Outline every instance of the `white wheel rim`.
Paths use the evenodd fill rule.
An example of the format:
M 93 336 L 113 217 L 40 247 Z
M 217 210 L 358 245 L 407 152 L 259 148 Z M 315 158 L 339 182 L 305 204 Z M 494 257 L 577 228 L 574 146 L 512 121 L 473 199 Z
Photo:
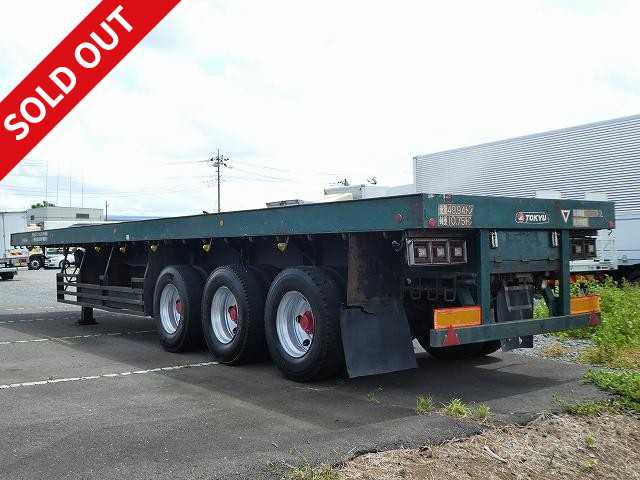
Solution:
M 162 326 L 166 333 L 171 335 L 176 332 L 182 319 L 183 311 L 183 307 L 177 288 L 172 284 L 167 284 L 162 291 L 160 299 L 160 317 Z
M 285 352 L 292 357 L 299 358 L 305 355 L 311 347 L 314 338 L 315 328 L 313 314 L 312 310 L 308 301 L 303 294 L 297 291 L 290 291 L 285 294 L 280 301 L 276 315 L 276 324 L 278 339 Z
M 211 305 L 211 324 L 213 332 L 218 341 L 224 344 L 231 343 L 235 337 L 237 332 L 240 315 L 236 298 L 230 290 L 226 286 L 221 286 L 215 291 Z

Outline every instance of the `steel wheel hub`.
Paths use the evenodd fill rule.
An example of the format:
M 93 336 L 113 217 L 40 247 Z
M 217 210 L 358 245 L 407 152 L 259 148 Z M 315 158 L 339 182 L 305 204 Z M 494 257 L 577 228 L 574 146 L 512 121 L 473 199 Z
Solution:
M 167 284 L 162 291 L 160 299 L 160 317 L 162 326 L 166 333 L 170 335 L 176 332 L 182 319 L 183 312 L 183 308 L 177 288 L 172 284 Z
M 285 294 L 279 303 L 276 315 L 276 328 L 279 341 L 285 352 L 292 357 L 299 358 L 305 355 L 311 346 L 313 341 L 315 330 L 315 326 L 313 314 L 310 304 L 303 294 L 297 291 L 290 291 Z
M 237 333 L 239 317 L 239 313 L 236 299 L 232 292 L 226 286 L 221 286 L 215 291 L 211 305 L 211 324 L 213 332 L 218 341 L 224 344 L 230 343 L 234 338 Z

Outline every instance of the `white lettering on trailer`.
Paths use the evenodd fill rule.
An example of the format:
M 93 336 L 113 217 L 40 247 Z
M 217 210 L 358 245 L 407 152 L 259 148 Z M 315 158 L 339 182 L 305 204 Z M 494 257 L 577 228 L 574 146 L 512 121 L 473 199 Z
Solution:
M 573 226 L 576 227 L 583 227 L 588 228 L 589 226 L 589 218 L 587 217 L 578 217 L 574 216 L 573 221 Z
M 573 212 L 574 217 L 595 218 L 599 218 L 603 217 L 603 213 L 602 210 L 584 209 L 574 209 Z
M 474 204 L 438 204 L 438 225 L 446 227 L 471 227 L 473 223 Z
M 562 217 L 564 221 L 565 225 L 567 223 L 570 215 L 571 211 L 567 209 L 562 209 L 561 211 Z
M 549 222 L 549 214 L 545 212 L 516 212 L 515 219 L 516 223 L 537 224 L 545 224 Z
M 32 240 L 36 242 L 44 242 L 48 241 L 48 233 L 49 232 L 46 231 L 42 232 L 32 232 Z

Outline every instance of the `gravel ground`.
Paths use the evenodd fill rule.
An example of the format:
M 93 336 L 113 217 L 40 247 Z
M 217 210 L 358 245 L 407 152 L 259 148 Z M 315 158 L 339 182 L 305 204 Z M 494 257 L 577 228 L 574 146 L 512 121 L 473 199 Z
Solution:
M 512 353 L 530 356 L 535 356 L 548 358 L 559 361 L 569 363 L 577 363 L 577 358 L 580 352 L 585 348 L 594 345 L 593 341 L 589 339 L 559 339 L 555 337 L 549 337 L 542 335 L 536 335 L 534 338 L 534 348 L 526 348 L 514 349 Z M 563 350 L 556 347 L 561 346 L 566 350 L 566 354 L 560 354 Z

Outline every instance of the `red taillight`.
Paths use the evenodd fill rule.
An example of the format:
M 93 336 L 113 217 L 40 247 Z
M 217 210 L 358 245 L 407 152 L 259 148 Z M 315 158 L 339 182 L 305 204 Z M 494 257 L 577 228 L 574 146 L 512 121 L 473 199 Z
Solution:
M 440 242 L 431 242 L 432 263 L 448 263 L 447 254 L 447 241 L 442 241 Z
M 467 262 L 466 240 L 430 239 L 409 239 L 407 242 L 407 258 L 409 265 L 442 264 L 458 264 Z
M 431 217 L 428 222 L 429 227 L 434 228 L 436 226 L 436 222 L 435 218 Z
M 450 263 L 466 263 L 466 254 L 465 241 L 461 240 L 449 240 L 449 251 Z

